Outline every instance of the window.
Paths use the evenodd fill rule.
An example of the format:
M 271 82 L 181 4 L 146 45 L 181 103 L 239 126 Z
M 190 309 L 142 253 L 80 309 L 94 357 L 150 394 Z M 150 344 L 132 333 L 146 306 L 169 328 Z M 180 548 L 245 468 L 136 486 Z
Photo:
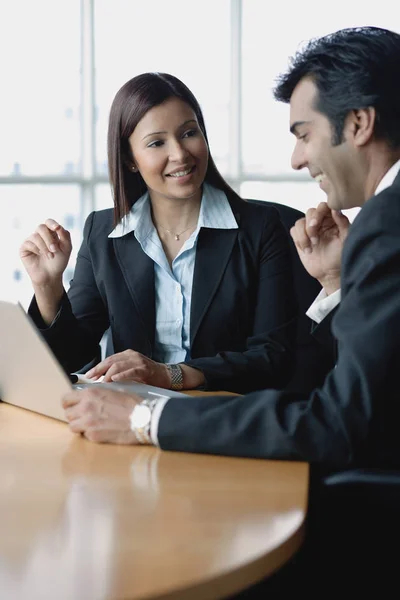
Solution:
M 42 221 L 51 216 L 69 226 L 76 248 L 81 238 L 81 214 L 80 187 L 67 184 L 79 178 L 81 169 L 80 106 L 80 1 L 56 2 L 49 0 L 17 0 L 8 3 L 0 22 L 0 51 L 2 58 L 2 108 L 0 115 L 1 144 L 0 149 L 0 213 L 1 225 L 0 248 L 0 300 L 20 300 L 26 307 L 32 294 L 31 284 L 19 259 L 18 250 L 21 243 Z M 75 256 L 72 257 L 64 278 L 66 286 L 71 277 Z
M 0 129 L 2 137 L 0 148 L 0 176 L 14 176 L 77 175 L 80 170 L 80 139 L 79 132 L 80 110 L 80 0 L 69 0 L 65 2 L 55 2 L 51 0 L 16 0 L 8 3 L 0 22 L 0 51 L 2 58 L 2 109 L 0 113 Z
M 0 262 L 0 287 L 1 295 L 0 299 L 12 301 L 19 300 L 24 306 L 28 305 L 33 292 L 30 280 L 19 258 L 19 247 L 22 241 L 32 233 L 37 226 L 50 216 L 60 222 L 70 231 L 74 250 L 69 265 L 64 274 L 64 283 L 67 288 L 72 275 L 81 236 L 81 225 L 80 212 L 81 208 L 80 191 L 78 185 L 64 185 L 34 184 L 16 185 L 10 184 L 1 186 L 2 204 L 8 206 L 9 210 L 2 210 L 1 218 L 3 235 L 0 236 L 0 256 L 7 257 Z
M 222 172 L 228 173 L 229 137 L 230 72 L 230 0 L 202 0 L 195 11 L 187 0 L 153 0 L 146 2 L 139 0 L 115 0 L 108 2 L 99 0 L 95 4 L 95 30 L 96 96 L 98 105 L 97 134 L 97 167 L 100 173 L 106 174 L 106 138 L 109 108 L 118 89 L 128 80 L 141 73 L 151 71 L 167 72 L 179 78 L 193 91 L 203 110 L 214 158 Z
M 203 109 L 212 153 L 217 164 L 232 186 L 245 197 L 281 202 L 304 210 L 324 199 L 324 195 L 306 173 L 294 173 L 289 165 L 293 142 L 288 130 L 289 108 L 273 100 L 272 91 L 276 76 L 287 68 L 288 59 L 305 40 L 343 27 L 372 24 L 400 31 L 400 14 L 396 4 L 389 0 L 381 0 L 379 6 L 360 0 L 346 3 L 343 11 L 337 3 L 322 6 L 318 0 L 304 0 L 300 3 L 275 3 L 273 11 L 265 0 L 168 0 L 58 0 L 16 0 L 8 2 L 0 23 L 0 48 L 2 59 L 2 110 L 0 114 L 0 212 L 1 224 L 0 299 L 30 301 L 31 287 L 18 256 L 18 249 L 23 240 L 47 217 L 54 217 L 71 230 L 75 249 L 63 281 L 68 287 L 85 219 L 89 211 L 112 206 L 107 176 L 106 149 L 107 122 L 111 102 L 118 89 L 130 78 L 144 71 L 166 71 L 180 78 L 192 89 Z
M 285 203 L 303 211 L 326 198 L 306 172 L 296 173 L 291 170 L 290 162 L 293 140 L 289 130 L 289 107 L 274 100 L 272 90 L 278 75 L 287 69 L 289 56 L 293 56 L 307 40 L 347 27 L 372 25 L 400 31 L 400 11 L 388 0 L 381 0 L 378 11 L 376 5 L 364 3 L 360 0 L 345 3 L 339 2 L 321 5 L 320 0 L 304 0 L 298 3 L 276 2 L 273 12 L 264 0 L 244 0 L 242 4 L 242 41 L 241 64 L 242 73 L 241 158 L 240 188 L 243 195 Z M 356 214 L 357 209 L 349 214 Z

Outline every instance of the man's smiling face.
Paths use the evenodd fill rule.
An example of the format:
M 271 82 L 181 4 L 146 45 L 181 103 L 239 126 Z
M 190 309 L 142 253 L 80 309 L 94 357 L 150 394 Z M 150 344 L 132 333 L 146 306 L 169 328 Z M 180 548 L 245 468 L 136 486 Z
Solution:
M 290 102 L 290 129 L 297 139 L 292 156 L 292 167 L 297 170 L 307 168 L 311 175 L 315 179 L 327 196 L 327 202 L 330 208 L 339 210 L 363 205 L 364 199 L 364 190 L 362 182 L 357 175 L 359 163 L 359 151 L 354 143 L 351 133 L 351 123 L 347 119 L 344 127 L 342 140 L 338 145 L 334 145 L 334 131 L 329 119 L 315 108 L 318 97 L 318 90 L 311 78 L 304 78 L 297 85 L 292 94 Z

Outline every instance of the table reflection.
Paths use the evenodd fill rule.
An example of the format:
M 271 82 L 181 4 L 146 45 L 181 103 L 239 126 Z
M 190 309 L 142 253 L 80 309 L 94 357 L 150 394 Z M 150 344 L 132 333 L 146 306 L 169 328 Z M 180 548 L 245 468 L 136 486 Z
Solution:
M 171 590 L 189 586 L 205 577 L 210 578 L 271 551 L 300 527 L 305 514 L 299 507 L 299 494 L 292 495 L 292 486 L 297 470 L 290 464 L 164 452 L 152 447 L 115 446 L 94 444 L 70 432 L 66 425 L 16 409 L 5 411 L 0 408 L 0 598 L 7 600 L 84 600 L 155 597 Z

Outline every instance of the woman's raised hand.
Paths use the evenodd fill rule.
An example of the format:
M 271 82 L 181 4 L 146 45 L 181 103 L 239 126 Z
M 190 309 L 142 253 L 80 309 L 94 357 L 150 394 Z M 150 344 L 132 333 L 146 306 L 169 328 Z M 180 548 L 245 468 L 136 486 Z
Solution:
M 70 233 L 53 219 L 47 219 L 44 223 L 39 225 L 33 234 L 30 235 L 23 243 L 20 248 L 19 254 L 23 264 L 31 280 L 34 287 L 42 287 L 51 286 L 61 282 L 63 273 L 68 263 L 71 254 L 72 248 Z

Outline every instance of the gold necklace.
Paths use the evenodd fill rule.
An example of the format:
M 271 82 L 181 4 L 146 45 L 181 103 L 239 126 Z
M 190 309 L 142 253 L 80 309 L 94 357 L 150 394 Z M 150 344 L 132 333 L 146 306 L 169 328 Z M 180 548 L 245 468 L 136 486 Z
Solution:
M 193 225 L 188 227 L 182 231 L 178 233 L 175 233 L 165 228 L 159 224 L 158 223 L 158 227 L 159 227 L 168 233 L 174 236 L 175 240 L 178 241 L 179 241 L 181 235 L 193 227 L 195 226 Z

